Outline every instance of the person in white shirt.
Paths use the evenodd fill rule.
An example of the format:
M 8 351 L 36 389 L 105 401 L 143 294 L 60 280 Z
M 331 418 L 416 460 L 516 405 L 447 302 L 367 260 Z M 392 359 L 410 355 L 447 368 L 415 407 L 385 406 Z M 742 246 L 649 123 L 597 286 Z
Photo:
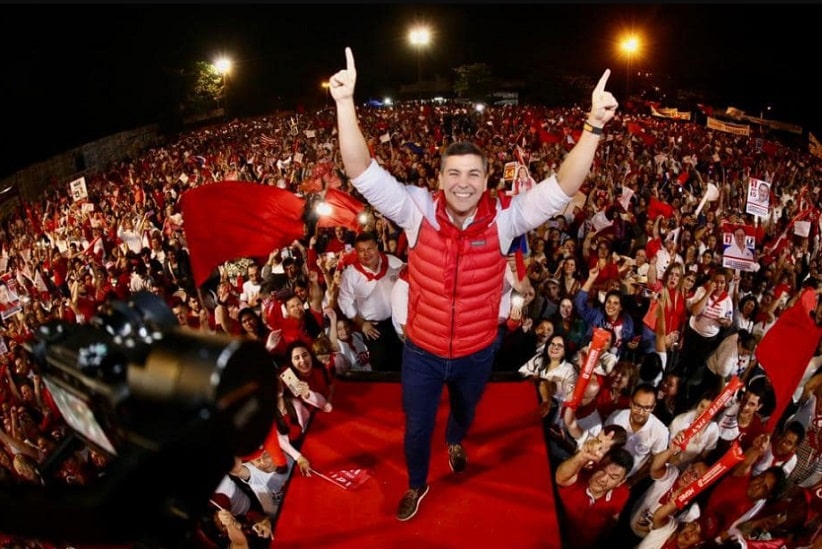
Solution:
M 707 459 L 710 453 L 716 448 L 719 437 L 719 428 L 716 422 L 710 420 L 704 427 L 689 440 L 684 450 L 680 451 L 670 462 L 675 465 L 682 471 L 689 465 L 699 460 Z M 686 430 L 712 403 L 719 392 L 710 390 L 702 394 L 699 402 L 695 408 L 674 417 L 669 426 L 670 436 L 675 437 Z
M 613 412 L 606 421 L 605 425 L 613 424 L 623 426 L 628 434 L 628 439 L 625 448 L 634 458 L 634 467 L 627 476 L 635 481 L 642 479 L 648 472 L 650 465 L 649 459 L 667 448 L 669 441 L 669 429 L 652 412 L 656 404 L 656 389 L 649 384 L 640 384 L 633 391 L 630 408 Z
M 781 433 L 772 439 L 770 443 L 765 450 L 762 456 L 754 465 L 751 473 L 756 476 L 764 472 L 771 467 L 776 466 L 781 467 L 787 477 L 791 474 L 797 463 L 798 459 L 796 452 L 797 447 L 801 444 L 805 436 L 805 429 L 803 425 L 797 421 L 792 421 L 787 423 Z
M 117 236 L 129 251 L 135 254 L 140 254 L 141 250 L 149 244 L 148 239 L 143 237 L 143 232 L 146 221 L 146 214 L 142 214 L 136 226 L 132 220 L 128 215 L 123 218 L 117 230 Z
M 630 516 L 630 527 L 637 539 L 644 538 L 653 528 L 653 518 L 656 511 L 667 502 L 674 499 L 674 492 L 682 489 L 702 476 L 708 469 L 708 465 L 703 461 L 697 461 L 690 464 L 681 471 L 673 462 L 680 454 L 679 438 L 675 436 L 666 450 L 656 455 L 651 462 L 650 475 L 654 481 L 637 500 L 632 509 Z M 686 521 L 699 513 L 699 506 L 695 505 L 689 507 L 675 517 L 677 521 Z
M 362 334 L 356 331 L 351 320 L 345 317 L 339 318 L 333 308 L 327 307 L 323 311 L 329 319 L 330 326 L 328 330 L 330 343 L 336 348 L 337 354 L 335 358 L 335 369 L 338 375 L 344 375 L 352 371 L 362 371 L 371 372 L 370 354 Z
M 261 286 L 260 267 L 255 263 L 251 263 L 247 268 L 247 280 L 243 281 L 242 292 L 240 296 L 240 304 L 241 308 L 249 307 L 257 309 L 260 302 L 260 290 Z
M 404 264 L 399 258 L 379 251 L 376 234 L 369 232 L 363 232 L 356 237 L 354 247 L 357 254 L 357 260 L 342 272 L 338 301 L 338 305 L 342 313 L 354 323 L 362 333 L 369 350 L 371 365 L 375 371 L 383 371 L 400 370 L 402 344 L 395 331 L 392 320 L 391 292 Z
M 691 314 L 684 337 L 684 343 L 676 368 L 682 379 L 701 380 L 707 358 L 721 343 L 721 331 L 730 327 L 733 323 L 734 303 L 727 290 L 727 272 L 723 269 L 719 269 L 713 273 L 709 282 L 705 285 L 697 289 L 693 297 L 687 301 L 687 307 Z M 686 386 L 678 395 L 678 407 L 680 411 L 691 408 L 699 398 L 698 390 L 688 390 L 700 386 L 695 383 Z
M 655 256 L 656 260 L 657 278 L 662 279 L 668 266 L 672 263 L 679 263 L 684 265 L 684 260 L 677 251 L 677 238 L 679 231 L 670 231 L 665 237 L 664 244 L 657 252 Z

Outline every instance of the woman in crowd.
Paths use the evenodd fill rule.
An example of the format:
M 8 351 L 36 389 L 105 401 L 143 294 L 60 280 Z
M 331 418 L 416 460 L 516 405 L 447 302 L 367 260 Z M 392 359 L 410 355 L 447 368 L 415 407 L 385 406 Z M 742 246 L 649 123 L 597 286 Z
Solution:
M 566 257 L 562 262 L 556 277 L 559 282 L 560 292 L 560 297 L 572 299 L 583 285 L 580 281 L 580 274 L 577 269 L 577 263 L 575 257 Z
M 290 370 L 295 376 L 286 375 L 282 378 L 288 390 L 300 401 L 294 401 L 302 431 L 306 429 L 311 410 L 308 406 L 327 412 L 331 412 L 333 408 L 331 402 L 333 395 L 333 389 L 332 376 L 312 351 L 309 345 L 299 340 L 287 345 L 285 356 L 287 361 L 284 371 Z M 294 381 L 289 384 L 289 379 Z
M 613 411 L 629 408 L 631 403 L 631 395 L 638 377 L 637 365 L 629 361 L 619 361 L 607 375 L 598 375 L 601 388 L 597 396 L 597 410 L 602 418 L 608 418 Z
M 570 297 L 565 297 L 560 300 L 557 312 L 552 320 L 554 325 L 555 333 L 564 337 L 567 345 L 566 352 L 568 356 L 572 356 L 579 350 L 583 343 L 587 330 L 587 326 L 585 322 L 574 307 L 573 302 Z
M 369 372 L 373 369 L 369 359 L 369 353 L 362 333 L 357 330 L 353 322 L 345 316 L 338 316 L 333 308 L 328 307 L 323 311 L 329 320 L 329 339 L 332 346 L 336 350 L 335 373 L 343 375 L 353 371 Z
M 722 268 L 713 273 L 709 281 L 702 287 L 698 288 L 694 296 L 688 303 L 691 316 L 687 327 L 682 351 L 679 357 L 678 369 L 684 379 L 696 378 L 697 374 L 705 368 L 705 360 L 716 348 L 720 343 L 722 330 L 731 327 L 734 308 L 732 300 L 727 291 L 727 274 Z M 687 390 L 680 392 L 681 402 L 685 410 L 697 402 L 698 394 L 690 394 Z
M 216 327 L 216 332 L 230 335 L 239 335 L 243 332 L 239 320 L 240 307 L 238 294 L 234 292 L 230 283 L 226 279 L 218 284 L 216 295 L 216 306 L 214 311 Z
M 719 429 L 717 423 L 713 421 L 708 421 L 705 426 L 690 439 L 684 449 L 671 458 L 670 462 L 682 470 L 695 461 L 705 461 L 716 447 L 719 439 Z M 702 394 L 698 403 L 694 408 L 674 417 L 669 426 L 671 436 L 675 437 L 689 427 L 711 404 L 718 394 L 717 390 L 709 389 Z
M 253 308 L 248 307 L 241 309 L 238 315 L 238 321 L 242 331 L 241 335 L 247 338 L 259 341 L 265 345 L 267 350 L 271 352 L 277 347 L 280 341 L 281 335 L 278 330 L 269 330 L 263 322 L 258 313 L 257 314 Z
M 570 395 L 577 378 L 577 371 L 571 363 L 565 360 L 566 352 L 566 344 L 563 336 L 555 335 L 548 340 L 542 353 L 532 358 L 519 369 L 520 374 L 534 381 L 537 387 L 540 401 L 540 408 L 542 417 L 552 419 L 555 412 Z
M 677 262 L 670 263 L 666 269 L 661 280 L 657 280 L 656 256 L 650 260 L 651 266 L 648 271 L 648 286 L 655 294 L 656 302 L 652 301 L 643 328 L 643 341 L 649 342 L 645 350 L 650 352 L 656 348 L 656 334 L 657 326 L 653 323 L 658 322 L 664 323 L 661 327 L 665 336 L 665 347 L 666 351 L 679 344 L 684 326 L 687 319 L 686 298 L 682 288 L 685 273 L 684 266 Z M 663 307 L 663 316 L 659 320 L 655 315 L 656 307 Z
M 668 371 L 664 376 L 657 389 L 657 400 L 655 408 L 653 412 L 655 416 L 661 420 L 665 425 L 669 425 L 676 412 L 677 395 L 679 391 L 682 381 L 678 374 L 672 371 Z
M 750 333 L 752 333 L 755 322 L 758 312 L 758 304 L 755 296 L 748 294 L 739 301 L 734 313 L 734 327 L 738 330 L 745 330 Z

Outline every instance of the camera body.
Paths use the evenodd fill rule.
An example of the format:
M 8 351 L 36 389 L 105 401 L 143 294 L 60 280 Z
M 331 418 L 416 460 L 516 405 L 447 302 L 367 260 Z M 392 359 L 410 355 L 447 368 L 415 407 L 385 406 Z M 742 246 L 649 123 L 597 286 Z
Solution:
M 26 347 L 41 369 L 43 378 L 61 413 L 74 432 L 40 468 L 46 471 L 83 443 L 111 457 L 104 475 L 86 486 L 47 484 L 41 487 L 13 486 L 0 491 L 0 532 L 63 542 L 140 542 L 155 546 L 183 544 L 208 506 L 208 500 L 220 480 L 233 465 L 234 456 L 246 454 L 259 447 L 274 423 L 276 386 L 275 366 L 262 343 L 244 339 L 205 335 L 180 327 L 162 299 L 148 292 L 140 292 L 131 303 L 109 302 L 107 311 L 83 325 L 55 321 L 41 326 L 34 342 Z

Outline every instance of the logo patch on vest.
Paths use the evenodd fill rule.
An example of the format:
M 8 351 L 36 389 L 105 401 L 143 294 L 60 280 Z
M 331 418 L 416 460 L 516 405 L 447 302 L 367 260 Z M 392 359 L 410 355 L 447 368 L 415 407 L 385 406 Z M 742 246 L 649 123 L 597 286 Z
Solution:
M 479 247 L 484 246 L 486 245 L 486 241 L 487 240 L 483 239 L 481 240 L 477 240 L 471 241 L 470 245 L 473 247 Z

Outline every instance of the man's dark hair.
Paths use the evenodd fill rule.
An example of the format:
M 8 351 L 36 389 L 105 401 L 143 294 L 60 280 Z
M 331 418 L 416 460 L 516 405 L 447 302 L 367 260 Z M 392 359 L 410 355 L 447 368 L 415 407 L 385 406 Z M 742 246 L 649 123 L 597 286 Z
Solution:
M 603 426 L 602 431 L 607 435 L 613 433 L 613 446 L 611 447 L 611 451 L 618 448 L 622 448 L 627 442 L 627 432 L 625 428 L 619 425 L 613 424 Z
M 616 464 L 624 469 L 626 476 L 630 473 L 634 465 L 634 458 L 628 451 L 621 447 L 617 448 L 612 448 L 608 453 L 601 463 L 603 468 L 610 463 Z
M 751 333 L 744 329 L 740 329 L 738 332 L 738 342 L 742 347 L 744 349 L 748 351 L 753 351 L 757 344 L 757 338 Z
M 706 389 L 702 392 L 700 396 L 700 400 L 707 400 L 712 402 L 717 397 L 719 393 L 719 389 L 715 387 L 711 387 Z
M 481 157 L 483 166 L 483 171 L 486 175 L 488 172 L 488 160 L 483 150 L 473 143 L 466 141 L 462 141 L 460 142 L 456 142 L 448 146 L 448 147 L 441 157 L 440 172 L 444 171 L 447 158 L 453 156 L 475 155 Z
M 619 299 L 620 305 L 624 308 L 623 300 L 621 292 L 618 290 L 609 290 L 606 294 L 605 296 L 605 300 L 603 301 L 607 301 L 609 297 L 613 295 L 617 297 Z
M 642 382 L 653 382 L 659 375 L 663 371 L 663 367 L 661 359 L 658 354 L 654 352 L 655 353 L 649 353 L 644 356 L 639 367 L 639 377 Z
M 632 393 L 632 398 L 636 396 L 637 394 L 641 392 L 653 394 L 656 399 L 656 389 L 652 384 L 648 383 L 639 383 L 634 389 Z
M 356 235 L 355 239 L 354 244 L 365 242 L 373 242 L 378 243 L 377 235 L 372 231 L 364 231 Z
M 796 421 L 792 421 L 785 425 L 783 432 L 783 435 L 789 433 L 793 433 L 797 435 L 797 445 L 801 444 L 805 437 L 806 432 L 804 426 L 800 422 Z
M 772 466 L 760 474 L 763 475 L 771 474 L 775 479 L 775 483 L 773 489 L 768 494 L 767 499 L 771 501 L 775 500 L 778 495 L 782 494 L 786 485 L 786 475 L 784 469 L 780 466 Z M 751 479 L 756 478 L 752 476 Z

